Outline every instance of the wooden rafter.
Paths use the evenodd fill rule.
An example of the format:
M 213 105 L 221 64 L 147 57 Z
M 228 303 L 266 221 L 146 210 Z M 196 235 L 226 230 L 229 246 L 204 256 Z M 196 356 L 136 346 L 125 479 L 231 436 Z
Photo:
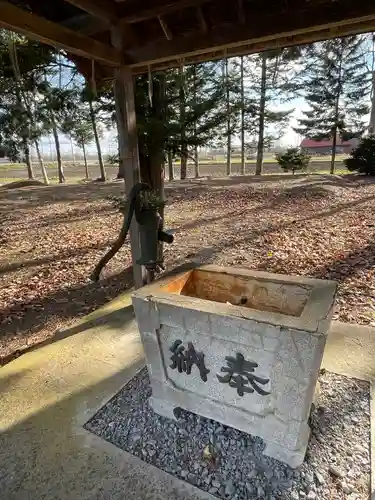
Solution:
M 118 20 L 117 6 L 113 0 L 64 0 L 80 9 L 101 20 L 112 24 L 117 22 Z
M 121 17 L 121 21 L 128 24 L 131 24 L 166 15 L 173 12 L 179 11 L 185 8 L 200 5 L 211 0 L 184 0 L 174 1 L 168 0 L 163 3 L 155 5 L 155 2 L 149 0 L 148 2 L 149 6 L 145 5 L 146 1 L 142 4 L 142 8 L 138 7 L 136 8 L 124 5 L 123 9 L 119 7 L 119 12 Z
M 336 37 L 338 32 L 342 36 L 375 30 L 375 12 L 369 15 L 356 18 L 339 19 L 345 15 L 338 10 L 330 12 L 330 16 L 321 15 L 318 20 L 316 16 L 299 16 L 295 18 L 289 17 L 283 24 L 283 32 L 277 32 L 267 16 L 253 17 L 253 22 L 243 26 L 236 25 L 225 27 L 213 28 L 209 34 L 199 34 L 195 33 L 190 36 L 174 37 L 173 44 L 163 41 L 131 49 L 127 53 L 133 61 L 132 65 L 134 68 L 157 63 L 162 63 L 172 59 L 209 54 L 215 51 L 219 51 L 226 47 L 228 51 L 241 53 L 240 47 L 249 46 L 249 44 L 256 45 L 259 51 L 268 49 L 270 45 L 279 47 L 283 46 L 280 40 L 290 39 L 298 35 L 300 39 L 313 41 Z M 293 41 L 287 45 L 294 45 Z M 331 22 L 323 22 L 331 19 Z
M 0 27 L 20 33 L 30 38 L 62 49 L 74 54 L 96 60 L 109 65 L 119 65 L 121 61 L 120 53 L 112 47 L 68 29 L 17 7 L 4 1 L 0 1 Z
M 237 4 L 238 18 L 239 24 L 245 24 L 246 22 L 246 16 L 243 3 L 244 0 L 237 0 Z
M 197 16 L 201 30 L 203 33 L 207 33 L 208 29 L 208 27 L 207 22 L 205 18 L 204 13 L 201 6 L 197 6 Z
M 279 38 L 269 37 L 256 41 L 251 41 L 246 44 L 233 46 L 228 48 L 219 47 L 212 51 L 193 53 L 184 55 L 184 60 L 185 64 L 195 64 L 206 61 L 212 61 L 222 59 L 225 57 L 234 57 L 262 52 L 262 51 L 276 49 L 298 45 L 309 44 L 315 42 L 337 37 L 375 31 L 375 22 L 372 20 L 356 24 L 350 25 L 340 26 L 333 28 L 325 28 L 312 32 L 308 32 L 291 35 L 287 34 Z M 163 70 L 178 67 L 179 59 L 170 59 L 166 61 L 155 62 L 146 66 L 139 64 L 133 64 L 133 70 L 134 74 L 143 74 L 150 70 Z
M 162 18 L 161 16 L 158 16 L 158 20 L 162 29 L 167 40 L 172 40 L 173 36 L 167 24 Z

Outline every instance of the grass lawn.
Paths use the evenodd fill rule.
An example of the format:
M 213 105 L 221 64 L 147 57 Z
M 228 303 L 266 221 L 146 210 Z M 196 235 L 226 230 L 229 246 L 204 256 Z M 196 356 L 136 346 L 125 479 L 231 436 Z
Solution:
M 0 170 L 7 170 L 12 169 L 21 170 L 26 169 L 26 164 L 22 163 L 0 163 Z M 75 161 L 77 162 L 63 160 L 63 167 L 71 168 L 77 166 L 84 167 L 84 161 Z M 57 161 L 45 161 L 44 166 L 48 169 L 57 169 Z M 39 170 L 39 164 L 37 161 L 33 161 L 33 168 Z M 92 163 L 89 163 L 89 167 L 92 166 Z M 97 161 L 96 164 L 97 166 Z M 110 165 L 105 165 L 108 166 Z
M 217 179 L 197 181 L 190 185 L 176 183 L 167 185 L 166 227 L 175 229 L 175 243 L 165 248 L 166 269 L 190 260 L 291 274 L 296 274 L 333 279 L 340 283 L 336 303 L 335 318 L 348 322 L 375 325 L 375 214 L 373 208 L 375 197 L 375 184 L 367 178 L 310 175 L 290 177 L 266 176 L 253 182 L 234 179 Z M 91 283 L 88 277 L 96 263 L 116 237 L 121 224 L 121 215 L 115 211 L 107 200 L 108 195 L 120 195 L 124 184 L 118 183 L 98 183 L 44 186 L 11 190 L 1 187 L 0 202 L 2 225 L 0 236 L 0 358 L 53 336 L 54 331 L 112 299 L 132 284 L 129 243 L 108 265 L 99 283 Z
M 205 164 L 226 164 L 226 157 L 217 155 L 214 159 L 200 159 L 200 164 L 204 165 Z M 323 162 L 323 163 L 331 161 L 331 157 L 329 155 L 325 156 L 314 156 L 311 158 L 311 162 Z M 272 156 L 263 158 L 263 164 L 272 164 L 277 163 L 273 154 Z M 336 156 L 335 162 L 340 162 L 349 156 L 340 154 Z M 241 164 L 241 158 L 237 156 L 231 159 L 231 164 Z M 256 159 L 247 159 L 246 162 L 248 164 L 256 164 Z M 175 164 L 180 164 L 180 160 L 175 160 Z M 188 163 L 193 163 L 192 161 Z
M 217 155 L 214 160 L 212 159 L 200 159 L 200 164 L 203 165 L 226 164 L 226 157 Z M 26 165 L 22 163 L 0 163 L 0 170 L 17 169 L 26 169 Z M 75 165 L 82 167 L 84 166 L 84 161 L 78 161 L 74 162 L 70 160 L 68 161 L 63 160 L 63 165 L 66 167 L 71 168 Z M 311 159 L 312 162 L 330 162 L 332 158 L 328 155 L 326 156 L 313 156 Z M 48 169 L 57 169 L 57 162 L 46 161 L 44 166 Z M 266 164 L 274 164 L 276 162 L 273 154 L 272 156 L 264 158 L 263 163 Z M 236 156 L 231 159 L 232 164 L 241 164 L 241 158 Z M 347 155 L 340 155 L 336 155 L 336 162 L 340 162 L 347 157 Z M 256 163 L 256 159 L 247 159 L 246 163 L 251 165 Z M 174 161 L 175 165 L 180 165 L 180 160 L 177 159 Z M 39 169 L 38 163 L 33 161 L 33 166 Z M 107 168 L 114 165 L 106 164 Z M 190 160 L 188 164 L 194 164 Z

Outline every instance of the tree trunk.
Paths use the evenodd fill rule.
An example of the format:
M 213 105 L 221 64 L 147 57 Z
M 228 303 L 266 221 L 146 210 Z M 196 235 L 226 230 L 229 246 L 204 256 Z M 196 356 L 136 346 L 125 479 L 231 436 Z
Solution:
M 164 150 L 165 130 L 166 108 L 166 103 L 165 92 L 166 88 L 165 75 L 161 74 L 154 78 L 153 85 L 152 116 L 153 118 L 158 124 L 156 131 L 153 135 L 150 146 L 150 150 L 151 160 L 150 164 L 151 168 L 151 186 L 161 199 L 164 199 Z
M 241 56 L 240 70 L 241 88 L 241 169 L 240 171 L 241 175 L 245 175 L 245 107 L 244 84 L 244 56 Z
M 185 119 L 185 98 L 184 77 L 184 73 L 182 65 L 179 70 L 179 91 L 180 121 L 181 133 L 180 137 L 181 145 L 180 143 L 181 151 L 180 178 L 182 180 L 186 179 L 187 173 L 187 156 L 188 156 L 186 140 Z
M 332 143 L 332 150 L 330 166 L 330 174 L 334 174 L 335 170 L 335 158 L 336 154 L 337 136 L 337 126 L 335 126 L 333 134 Z
M 72 137 L 70 137 L 71 152 L 72 156 L 72 161 L 74 167 L 75 165 L 75 158 L 74 149 Z
M 85 172 L 86 178 L 88 181 L 89 177 L 88 165 L 87 161 L 85 145 L 86 144 L 82 143 L 82 149 L 84 160 L 85 168 Z
M 226 102 L 227 124 L 227 148 L 226 169 L 226 175 L 229 176 L 231 175 L 231 129 L 230 102 L 229 81 L 228 60 L 226 57 L 225 62 L 225 74 L 226 96 Z
M 369 135 L 374 135 L 375 133 L 375 71 L 373 72 L 372 81 L 372 88 L 371 103 L 371 107 L 370 118 L 369 127 L 368 132 L 369 130 Z
M 65 182 L 65 178 L 64 174 L 63 169 L 61 154 L 60 145 L 57 128 L 55 120 L 53 116 L 52 117 L 52 129 L 55 145 L 57 159 L 58 171 L 59 183 L 63 183 Z
M 341 81 L 340 81 L 338 94 L 336 99 L 334 120 L 335 120 L 333 129 L 332 134 L 333 134 L 332 139 L 332 149 L 330 165 L 330 174 L 334 174 L 335 170 L 335 160 L 336 152 L 337 138 L 338 126 L 337 126 L 339 111 L 339 102 L 341 91 Z M 340 62 L 340 77 L 341 75 L 341 60 Z
M 198 146 L 196 145 L 194 149 L 194 157 L 195 163 L 194 167 L 195 173 L 195 178 L 199 178 L 200 174 L 199 155 Z
M 24 131 L 27 137 L 23 136 L 23 140 L 26 164 L 27 166 L 29 180 L 34 178 L 34 174 L 32 166 L 32 162 L 30 152 L 30 124 L 26 124 Z M 16 83 L 15 90 L 16 95 L 17 103 L 20 107 L 27 115 L 31 124 L 31 111 L 27 105 L 26 101 L 23 100 L 19 85 L 20 83 L 16 75 L 15 74 L 16 79 Z M 47 179 L 47 185 L 48 183 L 48 177 Z
M 262 175 L 263 160 L 264 140 L 264 118 L 266 99 L 266 81 L 267 61 L 267 57 L 265 53 L 262 54 L 261 79 L 260 99 L 259 108 L 259 121 L 258 140 L 257 151 L 256 166 L 255 175 Z
M 198 140 L 197 135 L 197 121 L 195 118 L 194 123 L 194 144 L 195 142 L 194 151 L 194 158 L 195 164 L 194 166 L 195 178 L 199 178 L 199 158 L 197 140 Z M 194 65 L 193 77 L 194 79 L 193 83 L 194 101 L 194 106 L 196 109 L 197 103 L 197 92 L 196 85 L 197 87 L 196 78 L 196 65 Z
M 105 182 L 106 178 L 106 174 L 102 157 L 101 148 L 97 129 L 95 113 L 94 112 L 92 101 L 90 98 L 88 102 L 89 102 L 90 116 L 92 124 L 95 141 L 97 151 L 100 170 L 100 180 Z
M 24 149 L 25 161 L 27 168 L 28 175 L 28 179 L 32 180 L 33 179 L 35 178 L 34 175 L 31 159 L 30 154 L 30 150 L 27 141 L 24 141 Z
M 168 151 L 168 167 L 169 181 L 173 181 L 174 179 L 173 162 L 172 152 L 170 151 Z
M 41 155 L 38 141 L 36 139 L 34 143 L 35 145 L 36 151 L 39 163 L 43 178 L 45 184 L 48 185 L 49 183 L 49 181 L 47 173 L 42 156 Z
M 187 175 L 187 166 L 188 154 L 185 148 L 181 152 L 181 156 L 180 175 L 180 179 L 182 180 L 186 179 Z
M 116 177 L 118 179 L 125 179 L 125 173 L 123 169 L 123 165 L 124 166 L 120 161 L 119 164 L 118 169 Z
M 342 59 L 343 55 L 342 50 L 340 54 L 339 67 L 339 77 L 338 88 L 336 98 L 334 114 L 334 125 L 332 133 L 333 133 L 332 142 L 332 150 L 330 166 L 330 174 L 334 174 L 335 170 L 336 144 L 337 145 L 338 122 L 339 114 L 339 104 L 341 95 L 342 87 Z
M 119 163 L 117 175 L 117 179 L 125 179 L 125 166 L 124 162 L 120 161 L 121 157 L 120 152 L 118 153 Z
M 371 33 L 372 41 L 372 62 L 371 66 L 372 76 L 371 99 L 371 104 L 370 117 L 369 126 L 368 131 L 370 136 L 375 134 L 375 33 Z

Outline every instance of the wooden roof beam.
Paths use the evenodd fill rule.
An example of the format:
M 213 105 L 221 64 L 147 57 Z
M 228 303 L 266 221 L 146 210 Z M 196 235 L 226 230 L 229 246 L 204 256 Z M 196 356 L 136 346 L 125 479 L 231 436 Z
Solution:
M 118 20 L 118 16 L 117 7 L 116 3 L 112 0 L 65 0 L 65 1 L 86 12 L 92 16 L 102 20 L 109 24 L 115 24 Z
M 314 40 L 314 33 L 316 33 L 316 40 L 322 40 L 318 33 L 323 31 L 328 34 L 327 38 L 335 37 L 338 29 L 342 36 L 375 30 L 375 11 L 368 15 L 353 18 L 349 17 L 350 11 L 346 19 L 345 12 L 334 10 L 327 15 L 321 7 L 321 13 L 314 12 L 309 15 L 306 11 L 304 16 L 295 13 L 295 17 L 289 16 L 282 27 L 282 32 L 278 32 L 270 21 L 270 17 L 266 15 L 251 16 L 253 22 L 245 25 L 234 25 L 225 27 L 212 28 L 209 33 L 195 32 L 188 36 L 175 36 L 172 44 L 164 41 L 132 48 L 126 53 L 134 63 L 130 64 L 134 67 L 142 67 L 145 63 L 154 65 L 178 58 L 205 54 L 225 48 L 229 49 L 255 43 L 267 45 L 271 39 L 276 40 L 303 34 L 310 34 L 309 40 Z
M 199 24 L 203 33 L 207 33 L 208 31 L 208 27 L 207 22 L 205 18 L 204 13 L 201 6 L 199 5 L 197 8 L 197 16 Z
M 237 0 L 237 7 L 239 24 L 245 24 L 246 22 L 246 16 L 243 3 L 244 0 Z
M 113 66 L 118 66 L 121 62 L 121 56 L 119 51 L 110 46 L 66 28 L 19 8 L 5 1 L 0 1 L 0 27 L 17 32 L 37 41 L 65 50 L 70 53 L 92 59 Z
M 161 16 L 158 16 L 158 20 L 162 29 L 167 40 L 172 40 L 173 36 L 167 24 L 162 18 Z
M 211 0 L 182 0 L 174 1 L 168 0 L 164 3 L 156 5 L 154 1 L 148 1 L 149 6 L 139 7 L 135 8 L 124 5 L 124 7 L 119 7 L 119 12 L 122 22 L 126 24 L 131 24 L 166 15 L 173 12 L 179 11 L 185 8 L 197 6 L 209 1 Z M 144 2 L 144 4 L 148 5 Z
M 333 29 L 327 28 L 314 32 L 301 33 L 291 36 L 286 35 L 277 39 L 270 37 L 266 40 L 250 42 L 246 44 L 224 49 L 222 48 L 201 54 L 184 55 L 184 65 L 193 64 L 198 64 L 207 61 L 211 61 L 220 60 L 226 57 L 235 57 L 257 53 L 264 51 L 311 43 L 337 37 L 348 35 L 347 25 Z M 149 71 L 159 71 L 179 67 L 180 60 L 174 59 L 166 61 L 152 64 L 147 66 L 137 65 L 133 67 L 133 74 L 143 74 Z M 356 34 L 374 31 L 374 22 L 369 23 L 357 24 L 350 34 Z

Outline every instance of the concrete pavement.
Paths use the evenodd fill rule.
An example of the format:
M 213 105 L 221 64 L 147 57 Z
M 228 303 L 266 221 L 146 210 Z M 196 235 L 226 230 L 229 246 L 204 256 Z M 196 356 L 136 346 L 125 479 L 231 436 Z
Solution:
M 109 500 L 213 499 L 213 497 L 145 463 L 84 430 L 82 425 L 143 366 L 143 353 L 130 302 L 130 294 L 125 294 L 100 310 L 93 313 L 71 328 L 58 334 L 49 344 L 35 349 L 0 369 L 0 498 L 6 500 L 41 500 L 45 499 L 78 500 L 94 499 Z M 375 329 L 337 323 L 332 326 L 322 365 L 334 372 L 372 381 L 375 377 Z M 372 406 L 372 420 L 375 411 Z

